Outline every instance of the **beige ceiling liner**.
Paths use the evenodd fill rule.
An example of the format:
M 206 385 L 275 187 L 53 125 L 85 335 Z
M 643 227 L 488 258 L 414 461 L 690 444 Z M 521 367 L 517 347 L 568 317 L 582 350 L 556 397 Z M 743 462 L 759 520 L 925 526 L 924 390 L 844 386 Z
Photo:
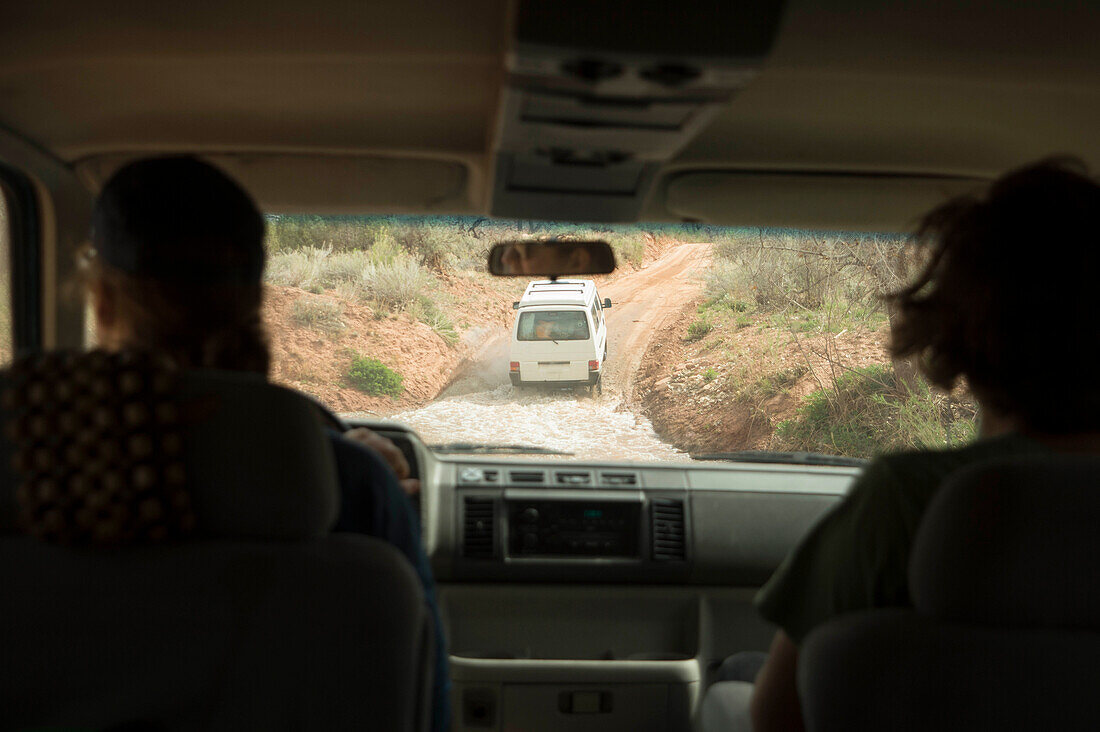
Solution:
M 748 173 L 706 172 L 681 174 L 672 178 L 665 187 L 665 203 L 669 213 L 682 219 L 723 225 L 890 232 L 908 232 L 913 230 L 921 215 L 949 198 L 978 190 L 985 182 L 978 179 L 839 175 L 757 174 Z
M 463 211 L 471 209 L 469 181 L 477 176 L 471 176 L 467 165 L 458 161 L 370 156 L 283 155 L 266 153 L 262 154 L 214 154 L 201 156 L 206 160 L 220 167 L 245 187 L 265 211 L 282 213 L 353 214 L 368 213 L 422 213 Z M 123 164 L 143 155 L 116 155 L 92 158 L 81 162 L 76 171 L 91 189 L 97 190 L 109 176 Z

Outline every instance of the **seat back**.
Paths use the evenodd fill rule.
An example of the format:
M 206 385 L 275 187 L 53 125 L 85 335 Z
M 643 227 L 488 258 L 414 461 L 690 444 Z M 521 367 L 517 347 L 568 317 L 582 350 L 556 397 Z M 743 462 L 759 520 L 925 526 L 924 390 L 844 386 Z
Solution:
M 910 588 L 916 609 L 876 610 L 838 618 L 809 634 L 799 654 L 799 689 L 808 730 L 1047 728 L 1100 728 L 1100 591 L 1096 581 L 1100 570 L 1100 460 L 1091 456 L 1005 460 L 971 466 L 952 476 L 934 498 L 918 530 L 910 561 Z
M 432 628 L 419 580 L 405 559 L 391 546 L 369 537 L 327 534 L 336 517 L 339 495 L 333 456 L 316 411 L 305 398 L 251 376 L 209 372 L 182 375 L 149 406 L 170 403 L 178 409 L 179 461 L 196 528 L 172 541 L 137 541 L 106 546 L 77 541 L 72 546 L 34 538 L 18 529 L 28 519 L 25 484 L 36 490 L 42 475 L 61 475 L 62 496 L 79 472 L 62 454 L 84 427 L 58 421 L 70 406 L 50 397 L 51 438 L 45 441 L 57 462 L 30 478 L 11 469 L 13 458 L 27 452 L 27 400 L 12 395 L 12 375 L 0 376 L 0 392 L 6 392 L 0 423 L 15 424 L 16 439 L 0 439 L 0 644 L 4 684 L 0 684 L 0 729 L 63 728 L 100 729 L 129 724 L 162 729 L 425 729 L 430 719 Z M 73 356 L 43 382 L 52 389 L 88 363 Z M 136 366 L 100 360 L 97 373 L 111 377 Z M 131 404 L 108 395 L 97 400 L 122 414 Z M 130 435 L 116 424 L 114 435 L 125 445 Z

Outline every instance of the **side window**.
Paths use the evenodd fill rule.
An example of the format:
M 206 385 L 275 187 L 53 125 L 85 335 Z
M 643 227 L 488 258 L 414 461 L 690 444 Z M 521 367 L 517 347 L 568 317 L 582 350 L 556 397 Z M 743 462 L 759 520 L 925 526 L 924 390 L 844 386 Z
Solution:
M 593 328 L 598 330 L 600 323 L 598 308 L 595 302 L 592 307 L 591 313 L 592 317 Z
M 10 363 L 13 353 L 12 337 L 13 331 L 13 323 L 11 309 L 11 295 L 10 222 L 6 192 L 0 186 L 0 366 L 5 366 Z

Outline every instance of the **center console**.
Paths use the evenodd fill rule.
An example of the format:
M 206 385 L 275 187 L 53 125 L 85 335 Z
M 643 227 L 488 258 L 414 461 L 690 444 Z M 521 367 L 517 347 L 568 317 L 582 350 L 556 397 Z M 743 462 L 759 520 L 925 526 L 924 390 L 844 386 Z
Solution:
M 644 495 L 639 493 L 614 494 L 604 493 L 597 495 L 578 493 L 549 498 L 538 492 L 507 491 L 504 498 L 507 537 L 506 556 L 513 561 L 533 560 L 556 561 L 572 558 L 584 560 L 637 561 L 643 559 L 640 542 L 645 505 Z
M 465 466 L 459 469 L 456 489 L 455 524 L 459 550 L 453 568 L 456 579 L 510 579 L 592 581 L 676 581 L 685 577 L 690 567 L 690 509 L 684 491 L 671 487 L 643 487 L 638 472 L 583 469 L 524 468 Z

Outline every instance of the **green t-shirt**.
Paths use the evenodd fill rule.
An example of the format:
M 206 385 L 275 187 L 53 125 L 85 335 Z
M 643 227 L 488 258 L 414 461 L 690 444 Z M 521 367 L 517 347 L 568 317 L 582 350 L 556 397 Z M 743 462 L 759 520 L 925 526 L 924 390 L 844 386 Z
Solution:
M 786 559 L 754 599 L 757 609 L 765 619 L 776 624 L 798 645 L 817 625 L 842 614 L 874 607 L 912 607 L 908 586 L 909 551 L 924 512 L 946 476 L 964 466 L 987 459 L 1049 453 L 1047 447 L 1017 434 L 977 441 L 960 449 L 908 452 L 883 456 L 870 463 L 841 502 L 824 516 Z

